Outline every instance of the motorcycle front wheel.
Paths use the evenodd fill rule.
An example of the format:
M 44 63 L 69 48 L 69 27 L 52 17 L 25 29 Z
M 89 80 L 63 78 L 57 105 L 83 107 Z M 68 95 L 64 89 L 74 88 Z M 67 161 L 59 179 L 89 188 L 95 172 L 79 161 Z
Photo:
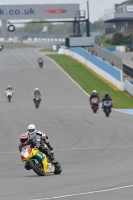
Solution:
M 29 163 L 32 170 L 33 168 L 33 170 L 36 174 L 40 176 L 44 176 L 44 173 L 43 168 L 41 164 L 42 163 L 37 164 L 32 160 L 33 161 L 29 161 L 31 162 Z

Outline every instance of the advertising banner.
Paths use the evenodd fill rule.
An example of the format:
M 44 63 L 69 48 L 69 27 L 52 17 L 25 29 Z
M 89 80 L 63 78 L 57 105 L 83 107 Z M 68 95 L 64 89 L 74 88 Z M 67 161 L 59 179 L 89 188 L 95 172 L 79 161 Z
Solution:
M 130 5 L 128 5 L 127 8 L 127 12 L 133 12 L 133 5 L 128 6 Z
M 94 37 L 74 37 L 72 38 L 66 38 L 66 46 L 69 47 L 89 47 L 94 46 Z
M 39 19 L 43 20 L 52 19 L 74 19 L 75 17 L 79 17 L 79 4 L 40 4 L 36 5 L 4 5 L 0 6 L 0 20 L 7 19 L 5 20 L 18 19 Z

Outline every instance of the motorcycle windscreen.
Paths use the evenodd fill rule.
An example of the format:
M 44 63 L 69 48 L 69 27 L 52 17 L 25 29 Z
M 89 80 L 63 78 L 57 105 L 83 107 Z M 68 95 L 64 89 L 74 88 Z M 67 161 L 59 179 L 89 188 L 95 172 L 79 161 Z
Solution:
M 27 158 L 28 158 L 31 152 L 31 150 L 30 145 L 26 145 L 24 146 L 23 146 L 20 154 L 22 159 Z

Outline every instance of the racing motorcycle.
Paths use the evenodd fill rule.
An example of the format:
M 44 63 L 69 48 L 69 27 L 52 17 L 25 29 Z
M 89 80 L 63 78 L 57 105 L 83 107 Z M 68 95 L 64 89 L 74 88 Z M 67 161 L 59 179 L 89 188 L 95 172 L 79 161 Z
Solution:
M 0 47 L 0 51 L 2 51 L 4 47 L 2 44 Z
M 43 61 L 41 60 L 39 60 L 38 63 L 41 68 L 42 68 L 43 64 Z
M 94 113 L 96 113 L 99 107 L 99 102 L 98 98 L 95 97 L 91 99 L 91 107 Z
M 10 90 L 5 91 L 5 94 L 8 99 L 9 103 L 10 102 L 13 95 L 13 94 L 12 90 L 8 89 Z
M 37 149 L 31 148 L 31 146 L 30 145 L 26 145 L 22 147 L 20 154 L 20 156 L 23 162 L 25 162 L 25 168 L 28 170 L 32 169 L 37 175 L 42 176 L 43 176 L 49 173 L 58 174 L 60 174 L 62 171 L 61 165 L 59 163 L 53 164 L 52 164 L 46 156 L 46 155 L 41 152 Z
M 35 106 L 37 109 L 39 107 L 40 103 L 40 97 L 38 96 L 36 96 L 34 100 Z
M 110 117 L 109 116 L 111 112 L 112 105 L 112 101 L 108 100 L 105 100 L 103 103 L 103 110 L 105 113 L 106 117 Z

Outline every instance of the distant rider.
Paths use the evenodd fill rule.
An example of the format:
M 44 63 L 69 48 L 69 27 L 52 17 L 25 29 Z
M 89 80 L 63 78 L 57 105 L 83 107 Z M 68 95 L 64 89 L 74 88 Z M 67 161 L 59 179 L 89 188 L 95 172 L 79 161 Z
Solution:
M 30 138 L 38 137 L 39 135 L 40 141 L 40 145 L 39 150 L 48 156 L 53 163 L 56 163 L 57 162 L 54 157 L 53 151 L 53 147 L 51 146 L 49 142 L 48 137 L 46 134 L 41 132 L 42 131 L 36 130 L 36 128 L 34 124 L 30 124 L 28 127 L 28 132 L 25 134 L 29 135 Z
M 11 91 L 13 96 L 14 92 L 14 90 L 9 84 L 8 86 L 5 90 L 5 96 L 7 93 L 7 91 Z
M 103 97 L 101 101 L 102 103 L 102 108 L 104 108 L 103 102 L 107 100 L 111 101 L 112 105 L 111 107 L 113 107 L 112 99 L 108 93 L 109 92 L 106 92 Z
M 4 47 L 2 44 L 0 47 L 0 50 L 1 52 Z
M 41 63 L 43 64 L 43 59 L 40 57 L 38 60 L 38 64 Z
M 98 102 L 100 102 L 100 98 L 99 95 L 96 90 L 93 90 L 89 98 L 90 105 L 91 105 L 91 101 L 93 98 L 97 98 L 98 100 Z
M 41 101 L 41 95 L 42 95 L 38 88 L 35 88 L 33 95 L 34 99 L 33 97 L 34 104 L 35 102 L 36 97 L 39 97 L 39 104 Z

